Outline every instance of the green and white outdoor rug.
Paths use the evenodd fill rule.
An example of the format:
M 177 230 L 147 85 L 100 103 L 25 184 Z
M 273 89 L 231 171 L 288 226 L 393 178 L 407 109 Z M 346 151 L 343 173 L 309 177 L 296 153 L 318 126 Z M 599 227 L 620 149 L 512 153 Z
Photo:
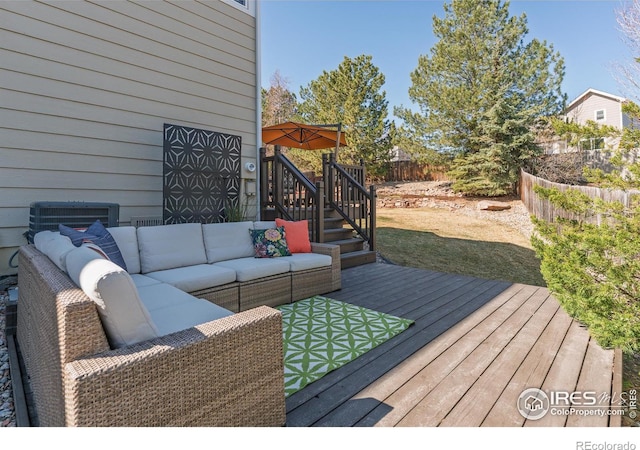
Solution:
M 282 313 L 283 325 L 285 371 L 285 395 L 289 396 L 317 379 L 349 362 L 407 329 L 414 321 L 370 310 L 321 296 L 316 296 L 311 298 L 278 307 Z

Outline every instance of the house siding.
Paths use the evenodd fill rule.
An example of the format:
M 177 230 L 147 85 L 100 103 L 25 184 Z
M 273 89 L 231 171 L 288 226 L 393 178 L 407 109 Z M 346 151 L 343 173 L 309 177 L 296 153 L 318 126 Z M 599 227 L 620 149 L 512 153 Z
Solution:
M 119 203 L 121 224 L 128 224 L 131 216 L 162 216 L 163 124 L 172 123 L 242 136 L 242 164 L 257 159 L 257 49 L 255 16 L 220 0 L 175 2 L 156 1 L 134 2 L 46 2 L 30 1 L 0 2 L 0 133 L 0 275 L 15 273 L 8 260 L 18 246 L 26 242 L 23 234 L 28 228 L 30 203 L 37 201 L 93 201 Z M 243 171 L 243 177 L 256 177 Z
M 619 129 L 622 128 L 621 105 L 619 101 L 596 94 L 591 94 L 575 104 L 567 114 L 568 117 L 580 124 L 585 124 L 588 120 L 595 121 L 600 124 L 613 126 Z M 596 121 L 596 110 L 605 110 L 605 119 Z

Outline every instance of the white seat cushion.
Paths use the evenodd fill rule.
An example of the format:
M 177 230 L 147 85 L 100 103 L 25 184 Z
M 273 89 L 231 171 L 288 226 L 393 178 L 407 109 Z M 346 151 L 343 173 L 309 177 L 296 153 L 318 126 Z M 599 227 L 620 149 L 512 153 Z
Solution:
M 254 256 L 254 249 L 253 244 L 249 230 L 253 228 L 253 222 L 247 221 L 243 222 L 222 223 L 204 224 L 202 227 L 207 259 L 209 263 L 246 257 L 250 257 Z
M 207 264 L 201 264 L 192 266 L 170 269 L 154 272 L 147 273 L 146 276 L 171 285 L 185 292 L 192 292 L 229 283 L 236 281 L 236 272 L 230 268 L 218 267 Z
M 233 260 L 218 262 L 212 265 L 231 269 L 235 271 L 237 281 L 249 281 L 265 277 L 289 272 L 290 266 L 286 259 L 289 257 L 273 258 L 241 258 Z
M 289 262 L 291 271 L 293 272 L 324 267 L 332 265 L 332 258 L 328 255 L 312 253 L 297 253 L 284 258 Z
M 177 224 L 143 227 L 137 228 L 137 233 L 140 257 L 141 269 L 142 274 L 169 269 L 207 263 L 201 224 L 186 223 L 184 224 Z
M 134 283 L 138 289 L 141 287 L 160 283 L 162 282 L 158 280 L 141 274 L 130 274 L 131 277 Z
M 138 274 L 141 270 L 136 227 L 132 226 L 127 226 L 123 227 L 110 227 L 106 229 L 115 241 L 126 264 L 127 270 L 130 274 Z
M 140 298 L 149 312 L 160 335 L 165 335 L 182 330 L 220 318 L 230 316 L 232 312 L 205 300 L 194 297 L 170 285 L 163 283 L 142 287 L 139 291 Z
M 61 235 L 59 232 L 54 232 L 49 230 L 45 230 L 34 235 L 34 244 L 36 248 L 43 253 L 62 271 L 67 272 L 66 263 L 66 257 L 68 253 L 76 248 L 69 237 Z
M 74 281 L 96 305 L 107 336 L 112 346 L 116 348 L 144 341 L 159 336 L 158 331 L 149 313 L 138 295 L 138 291 L 130 275 L 122 268 L 116 264 L 103 258 L 96 252 L 86 247 L 81 247 L 73 250 L 67 254 L 66 263 L 70 276 Z

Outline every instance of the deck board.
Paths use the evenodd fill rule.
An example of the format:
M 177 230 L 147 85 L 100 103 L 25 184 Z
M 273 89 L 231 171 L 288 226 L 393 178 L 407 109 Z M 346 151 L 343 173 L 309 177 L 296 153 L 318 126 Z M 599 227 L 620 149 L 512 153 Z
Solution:
M 563 310 L 558 309 L 550 323 L 517 370 L 500 396 L 482 422 L 481 426 L 523 426 L 525 418 L 518 413 L 516 404 L 512 400 L 517 397 L 526 389 L 533 386 L 541 386 L 548 372 L 573 321 Z
M 343 269 L 341 290 L 327 294 L 328 297 L 414 320 L 414 324 L 404 332 L 287 398 L 287 426 L 557 426 L 616 425 L 619 421 L 598 417 L 547 415 L 539 421 L 526 420 L 517 412 L 516 401 L 521 392 L 528 387 L 538 387 L 544 390 L 586 388 L 609 393 L 621 374 L 614 370 L 614 350 L 603 350 L 589 338 L 588 332 L 567 315 L 546 288 L 435 272 L 379 263 Z

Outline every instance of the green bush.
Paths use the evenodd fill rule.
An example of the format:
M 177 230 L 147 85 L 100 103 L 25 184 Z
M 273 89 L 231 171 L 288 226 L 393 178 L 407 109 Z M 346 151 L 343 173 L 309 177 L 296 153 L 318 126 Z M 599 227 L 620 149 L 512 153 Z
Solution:
M 592 199 L 577 190 L 562 191 L 536 187 L 535 192 L 552 203 L 574 213 L 575 219 L 558 219 L 554 224 L 533 218 L 537 233 L 532 239 L 533 246 L 541 260 L 541 271 L 550 289 L 570 315 L 587 326 L 592 336 L 604 347 L 620 348 L 626 352 L 640 351 L 640 203 L 637 198 L 630 208 L 626 208 L 619 202 L 606 203 L 598 199 Z M 590 217 L 598 214 L 602 217 L 600 225 L 587 222 Z

